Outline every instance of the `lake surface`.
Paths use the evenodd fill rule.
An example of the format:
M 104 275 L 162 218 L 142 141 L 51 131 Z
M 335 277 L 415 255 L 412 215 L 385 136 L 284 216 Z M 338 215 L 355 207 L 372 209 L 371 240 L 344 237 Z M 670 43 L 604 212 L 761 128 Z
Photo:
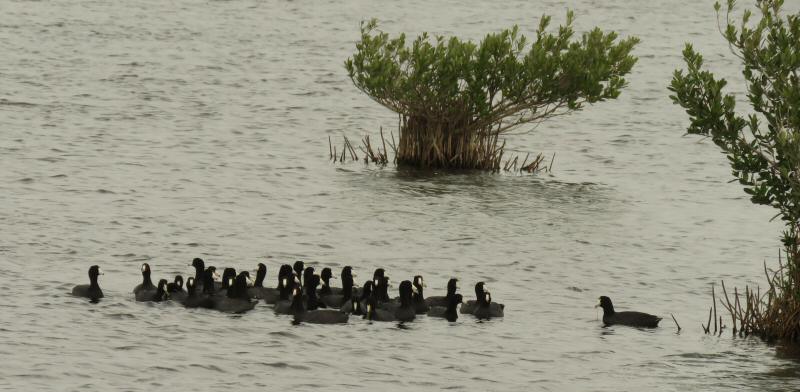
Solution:
M 0 7 L 0 269 L 5 277 L 0 323 L 0 388 L 14 390 L 312 390 L 472 390 L 615 391 L 624 390 L 783 391 L 800 388 L 800 365 L 792 356 L 756 340 L 705 336 L 698 325 L 706 321 L 711 283 L 724 278 L 729 287 L 764 284 L 762 262 L 775 267 L 781 227 L 770 208 L 753 206 L 731 178 L 726 159 L 710 141 L 683 135 L 688 118 L 668 100 L 667 87 L 685 41 L 693 41 L 720 75 L 734 79 L 731 87 L 742 92 L 737 64 L 717 31 L 711 2 L 686 0 L 661 2 L 628 0 L 520 1 L 152 1 L 3 1 Z M 643 38 L 635 53 L 640 59 L 620 100 L 597 105 L 507 138 L 512 151 L 556 154 L 552 175 L 423 173 L 355 164 L 333 165 L 328 160 L 328 139 L 394 130 L 397 118 L 352 87 L 342 63 L 353 52 L 360 20 L 377 17 L 388 32 L 431 32 L 480 39 L 485 33 L 518 24 L 530 35 L 544 12 L 563 22 L 566 8 L 576 9 L 578 30 L 599 26 Z M 301 259 L 316 267 L 353 265 L 361 283 L 382 266 L 395 282 L 424 274 L 430 295 L 441 295 L 450 276 L 461 278 L 461 292 L 472 299 L 474 282 L 487 281 L 495 300 L 506 304 L 506 318 L 480 323 L 466 316 L 454 324 L 423 318 L 403 327 L 352 320 L 348 326 L 295 326 L 263 304 L 244 316 L 135 303 L 130 290 L 140 282 L 139 264 L 151 263 L 155 278 L 192 274 L 189 261 L 202 256 L 211 265 L 251 269 L 265 261 L 272 285 L 279 265 Z M 643 310 L 665 317 L 659 329 L 602 328 L 595 305 L 600 294 L 612 297 L 618 310 Z M 73 285 L 86 282 L 86 270 L 95 263 L 106 271 L 99 281 L 107 297 L 96 306 L 68 295 Z M 678 335 L 669 313 L 674 314 L 684 330 Z

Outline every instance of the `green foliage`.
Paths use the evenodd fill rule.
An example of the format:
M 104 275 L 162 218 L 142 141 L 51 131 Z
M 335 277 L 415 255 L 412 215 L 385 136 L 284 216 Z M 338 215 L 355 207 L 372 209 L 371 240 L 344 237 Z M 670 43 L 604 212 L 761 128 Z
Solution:
M 781 16 L 782 0 L 755 0 L 761 17 L 757 22 L 751 21 L 753 13 L 746 9 L 738 26 L 730 21 L 736 1 L 728 0 L 724 29 L 719 29 L 735 55 L 742 61 L 748 101 L 753 111 L 747 115 L 737 114 L 735 95 L 724 93 L 726 81 L 703 69 L 703 58 L 687 43 L 683 55 L 688 69 L 675 71 L 670 87 L 672 100 L 686 109 L 691 121 L 687 133 L 709 136 L 728 158 L 734 175 L 754 203 L 774 207 L 786 225 L 783 240 L 787 259 L 774 274 L 766 271 L 769 287 L 763 295 L 745 289 L 746 306 L 741 306 L 737 295 L 733 306 L 728 300 L 726 307 L 731 313 L 734 334 L 738 322 L 740 334 L 754 333 L 768 339 L 800 340 L 800 80 L 797 73 L 800 68 L 800 14 Z M 715 6 L 719 22 L 721 6 L 716 2 Z
M 800 14 L 781 17 L 782 0 L 756 0 L 761 19 L 755 23 L 751 21 L 752 13 L 748 10 L 743 13 L 741 23 L 737 26 L 730 21 L 735 1 L 729 0 L 727 5 L 726 26 L 722 33 L 734 53 L 743 63 L 743 73 L 747 86 L 747 97 L 754 113 L 744 116 L 736 112 L 735 96 L 724 93 L 725 79 L 718 79 L 710 72 L 703 69 L 703 58 L 688 43 L 682 54 L 688 67 L 686 71 L 676 70 L 670 87 L 672 100 L 686 109 L 691 121 L 687 133 L 708 136 L 727 154 L 733 173 L 753 203 L 772 206 L 780 211 L 778 215 L 788 226 L 783 240 L 786 246 L 797 247 L 800 216 L 800 82 L 797 75 L 800 64 Z M 720 4 L 715 3 L 719 18 Z
M 354 85 L 380 104 L 401 115 L 401 141 L 398 161 L 404 161 L 403 145 L 416 151 L 408 160 L 426 161 L 429 165 L 450 167 L 452 162 L 463 162 L 458 167 L 472 166 L 459 148 L 483 146 L 489 151 L 496 147 L 498 135 L 520 125 L 582 108 L 586 104 L 616 98 L 626 83 L 624 76 L 630 72 L 637 59 L 629 54 L 638 41 L 635 37 L 619 40 L 615 32 L 606 33 L 596 28 L 576 38 L 572 27 L 573 13 L 568 11 L 566 24 L 553 33 L 547 32 L 551 17 L 543 16 L 531 43 L 516 27 L 496 33 L 487 34 L 479 44 L 452 37 L 421 35 L 408 45 L 405 34 L 391 39 L 387 33 L 377 30 L 377 21 L 362 23 L 360 40 L 356 45 L 356 53 L 344 63 Z M 403 144 L 403 132 L 422 134 L 426 139 Z M 475 138 L 495 138 L 489 144 Z

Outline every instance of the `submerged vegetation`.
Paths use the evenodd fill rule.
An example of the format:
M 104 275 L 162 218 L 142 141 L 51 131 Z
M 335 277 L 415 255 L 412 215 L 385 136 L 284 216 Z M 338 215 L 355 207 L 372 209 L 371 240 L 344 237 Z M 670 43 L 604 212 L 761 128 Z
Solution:
M 625 77 L 637 61 L 630 53 L 639 40 L 635 37 L 618 40 L 618 34 L 596 28 L 577 37 L 573 29 L 574 14 L 568 11 L 566 23 L 554 33 L 549 32 L 550 16 L 542 16 L 534 38 L 529 41 L 517 27 L 486 35 L 479 44 L 454 37 L 430 36 L 425 32 L 407 46 L 405 33 L 393 38 L 378 29 L 376 20 L 363 23 L 355 54 L 345 62 L 345 66 L 354 85 L 379 104 L 397 113 L 399 139 L 395 144 L 393 134 L 390 144 L 394 151 L 396 164 L 429 168 L 476 169 L 496 171 L 512 167 L 512 159 L 502 162 L 505 142 L 500 136 L 522 125 L 533 123 L 581 109 L 587 104 L 617 98 L 626 83 Z M 363 147 L 364 154 L 378 157 L 376 161 L 388 161 L 385 141 L 382 150 L 370 155 Z M 544 160 L 540 154 L 536 168 Z M 522 167 L 532 168 L 527 162 Z M 370 147 L 368 140 L 362 146 Z
M 731 21 L 735 1 L 729 0 L 721 32 L 735 55 L 742 61 L 748 101 L 754 112 L 746 116 L 736 113 L 736 96 L 722 92 L 727 81 L 703 69 L 703 58 L 688 43 L 683 53 L 687 71 L 676 71 L 670 87 L 673 101 L 685 108 L 691 120 L 688 133 L 710 137 L 730 161 L 732 173 L 755 204 L 772 206 L 779 211 L 777 215 L 787 226 L 782 237 L 786 260 L 779 259 L 779 268 L 775 271 L 765 270 L 770 287 L 764 292 L 747 287 L 743 294 L 736 290 L 730 294 L 725 288 L 723 305 L 730 313 L 734 334 L 747 335 L 754 334 L 767 339 L 800 340 L 800 74 L 800 14 L 782 16 L 783 0 L 756 0 L 760 20 L 752 21 L 752 11 L 745 10 L 738 25 Z M 721 7 L 718 2 L 715 6 L 719 21 Z

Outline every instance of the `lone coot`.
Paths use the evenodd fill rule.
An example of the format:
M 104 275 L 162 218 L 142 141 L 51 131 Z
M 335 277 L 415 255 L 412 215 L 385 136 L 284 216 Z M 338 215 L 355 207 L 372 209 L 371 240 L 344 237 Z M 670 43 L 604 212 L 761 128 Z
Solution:
M 451 322 L 455 322 L 458 318 L 458 313 L 457 308 L 459 304 L 463 303 L 463 298 L 461 294 L 454 294 L 448 298 L 448 304 L 446 307 L 438 306 L 432 306 L 426 314 L 430 317 L 437 317 L 444 318 Z
M 72 291 L 72 295 L 75 296 L 89 298 L 91 302 L 95 303 L 99 301 L 99 299 L 104 297 L 103 293 L 98 283 L 98 276 L 103 274 L 98 265 L 94 265 L 89 268 L 88 273 L 90 281 L 90 284 L 76 285 Z
M 605 296 L 601 296 L 599 299 L 599 303 L 596 307 L 603 307 L 603 323 L 606 325 L 623 325 L 635 327 L 652 328 L 656 328 L 661 318 L 647 313 L 632 311 L 616 312 L 609 297 Z
M 148 263 L 144 263 L 141 267 L 142 275 L 143 279 L 142 283 L 136 286 L 133 290 L 135 297 L 136 301 L 151 301 L 157 291 L 157 287 L 152 283 L 151 278 L 151 271 L 150 267 Z
M 447 288 L 447 294 L 444 296 L 436 296 L 426 297 L 425 300 L 429 307 L 430 306 L 447 307 L 449 304 L 449 298 L 455 294 L 458 289 L 457 278 L 452 278 L 448 281 Z

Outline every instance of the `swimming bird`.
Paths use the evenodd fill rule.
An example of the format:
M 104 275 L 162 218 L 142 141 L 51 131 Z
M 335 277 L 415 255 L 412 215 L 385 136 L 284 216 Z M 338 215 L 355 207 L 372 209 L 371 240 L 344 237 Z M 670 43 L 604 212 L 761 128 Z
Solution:
M 314 274 L 315 271 L 313 267 L 306 267 L 304 271 L 303 270 L 302 281 L 302 286 L 304 293 L 306 296 L 309 294 L 309 290 L 308 286 L 310 282 L 311 278 Z
M 308 310 L 315 310 L 319 308 L 326 308 L 325 304 L 320 302 L 317 296 L 316 289 L 319 285 L 321 278 L 317 275 L 311 275 L 308 279 L 305 287 L 306 293 L 306 301 L 305 308 Z
M 250 278 L 248 271 L 242 271 L 230 282 L 228 288 L 224 297 L 217 296 L 213 298 L 213 309 L 228 313 L 233 313 L 237 314 L 246 312 L 253 309 L 258 301 L 252 301 L 247 291 L 247 282 Z
M 182 303 L 186 299 L 187 293 L 183 288 L 183 279 L 181 275 L 176 275 L 173 282 L 167 284 L 167 291 L 169 295 L 170 299 Z
M 303 261 L 297 260 L 293 265 L 293 269 L 298 279 L 302 279 L 303 277 L 303 272 L 305 268 L 304 266 L 304 262 Z
M 332 275 L 332 270 L 327 267 L 322 269 L 320 274 L 321 282 L 318 295 L 321 297 L 333 294 L 340 295 L 342 294 L 343 288 L 332 287 L 330 283 L 330 279 L 335 279 Z M 344 279 L 344 271 L 350 269 L 350 267 L 345 267 L 342 271 L 342 276 Z M 341 284 L 344 285 L 344 282 Z
M 186 283 L 187 295 L 183 302 L 184 306 L 188 308 L 213 308 L 213 302 L 210 297 L 206 294 L 198 291 L 195 285 L 195 279 L 192 277 L 188 278 Z
M 417 314 L 425 314 L 430 309 L 426 302 L 423 293 L 424 287 L 426 287 L 422 276 L 418 275 L 414 277 L 413 284 L 415 290 L 412 296 L 412 303 L 414 307 Z
M 449 303 L 449 298 L 454 295 L 458 289 L 458 279 L 452 278 L 448 281 L 447 288 L 447 294 L 444 296 L 436 296 L 426 297 L 425 300 L 428 306 L 432 306 L 447 307 Z
M 98 283 L 98 276 L 103 274 L 98 265 L 94 265 L 89 268 L 88 272 L 90 284 L 77 285 L 73 288 L 72 293 L 73 296 L 89 298 L 91 302 L 95 303 L 99 301 L 99 299 L 104 297 L 103 293 Z
M 157 287 L 152 283 L 151 278 L 151 271 L 150 267 L 148 263 L 143 263 L 141 267 L 142 275 L 143 279 L 142 283 L 136 286 L 133 290 L 135 297 L 136 301 L 151 301 L 157 291 Z
M 294 276 L 293 271 L 291 266 L 287 264 L 283 264 L 279 269 L 278 278 L 278 283 L 274 291 L 264 292 L 264 298 L 265 303 L 270 304 L 276 304 L 281 298 L 281 293 L 284 288 L 284 282 L 288 282 L 290 280 L 294 281 Z M 286 297 L 282 299 L 289 299 L 289 294 L 286 294 Z
M 388 310 L 377 308 L 377 298 L 373 291 L 373 294 L 368 297 L 365 309 L 366 309 L 363 318 L 370 321 L 381 321 L 385 322 L 396 321 L 396 316 L 395 318 L 394 312 Z
M 279 297 L 274 306 L 274 311 L 279 314 L 292 314 L 292 306 L 294 293 L 294 289 L 297 288 L 302 294 L 302 290 L 300 287 L 299 280 L 294 274 L 290 274 L 290 276 L 285 276 L 282 281 L 283 287 L 281 288 Z
M 484 282 L 478 282 L 475 286 L 475 291 L 477 300 L 470 300 L 461 305 L 460 314 L 473 314 L 482 301 L 485 301 L 485 294 L 488 290 Z M 490 302 L 491 317 L 504 317 L 504 304 L 494 302 Z
M 373 282 L 369 280 L 365 282 L 363 287 L 361 291 L 361 296 L 357 298 L 354 290 L 351 296 L 351 299 L 347 301 L 342 305 L 341 309 L 344 311 L 349 311 L 355 314 L 361 314 L 365 311 L 368 299 L 371 297 L 372 293 Z
M 300 288 L 293 288 L 293 299 L 291 309 L 295 322 L 300 322 L 318 324 L 334 324 L 347 323 L 349 318 L 348 314 L 336 310 L 328 309 L 318 309 L 314 310 L 306 308 L 303 303 L 303 298 Z M 320 278 L 316 275 L 309 280 L 310 285 L 315 285 L 315 281 Z M 309 298 L 316 295 L 313 291 L 309 291 Z
M 656 328 L 661 318 L 654 315 L 641 312 L 631 311 L 616 312 L 610 298 L 606 296 L 601 296 L 599 299 L 600 303 L 594 307 L 602 307 L 603 311 L 603 323 L 606 325 L 623 325 L 635 327 Z
M 256 274 L 256 278 L 253 284 L 253 287 L 248 288 L 248 292 L 252 298 L 265 300 L 265 302 L 270 303 L 267 299 L 272 299 L 272 304 L 276 300 L 279 294 L 278 289 L 269 287 L 264 287 L 263 283 L 267 274 L 267 268 L 265 264 L 259 262 Z
M 448 304 L 446 307 L 436 306 L 432 306 L 426 314 L 430 317 L 437 317 L 444 318 L 451 322 L 455 322 L 457 320 L 458 316 L 457 306 L 463 302 L 463 298 L 461 294 L 455 294 L 448 297 Z
M 214 266 L 208 266 L 204 272 L 203 276 L 202 287 L 202 291 L 204 294 L 211 295 L 215 294 L 216 291 L 215 286 L 215 279 L 219 276 Z
M 192 262 L 189 266 L 195 267 L 195 273 L 194 277 L 195 289 L 198 292 L 202 292 L 203 286 L 203 275 L 205 271 L 205 264 L 203 259 L 199 258 L 194 258 Z
M 341 275 L 342 287 L 338 293 L 327 285 L 325 282 L 324 276 L 321 276 L 323 286 L 319 291 L 320 300 L 328 307 L 337 308 L 341 308 L 347 300 L 352 298 L 354 279 L 352 275 L 352 269 L 349 265 L 343 268 Z M 322 270 L 324 275 L 326 269 L 330 275 L 330 269 L 326 268 Z
M 389 279 L 385 275 L 385 269 L 379 268 L 374 271 L 373 277 L 373 290 L 375 293 L 377 302 L 380 304 L 382 302 L 387 302 L 391 300 L 388 295 L 388 291 Z
M 400 298 L 400 305 L 394 312 L 395 317 L 398 321 L 405 322 L 409 322 L 414 320 L 416 315 L 416 309 L 413 303 L 413 296 L 415 289 L 410 281 L 404 279 L 399 286 Z
M 478 299 L 476 308 L 473 313 L 474 316 L 479 319 L 489 319 L 493 317 L 503 317 L 502 310 L 500 313 L 496 313 L 496 309 L 491 308 L 492 301 L 491 300 L 491 293 L 488 291 L 484 291 L 484 295 L 482 299 L 480 298 Z
M 155 292 L 150 293 L 149 297 L 144 297 L 145 294 L 150 292 L 144 291 L 140 291 L 137 295 L 137 301 L 144 302 L 160 302 L 165 301 L 170 298 L 167 291 L 167 287 L 168 281 L 165 279 L 160 279 Z
M 217 295 L 226 295 L 228 289 L 233 282 L 237 275 L 235 268 L 228 267 L 223 270 L 221 282 L 215 282 L 215 288 Z

